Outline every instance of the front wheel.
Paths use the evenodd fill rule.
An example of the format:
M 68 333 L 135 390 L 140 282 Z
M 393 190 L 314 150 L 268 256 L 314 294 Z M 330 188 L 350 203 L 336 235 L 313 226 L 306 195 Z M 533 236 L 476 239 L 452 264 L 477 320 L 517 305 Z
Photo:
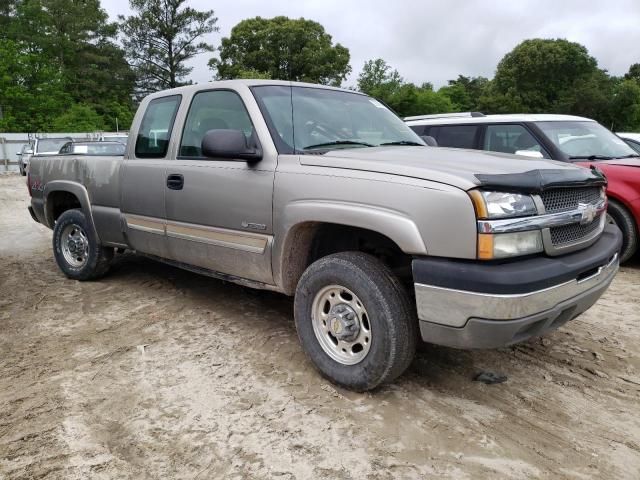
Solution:
M 630 259 L 636 251 L 638 246 L 638 230 L 634 218 L 622 204 L 609 198 L 607 213 L 607 221 L 618 226 L 622 232 L 623 236 L 623 241 L 620 254 L 620 264 Z
M 410 364 L 414 356 L 417 342 L 417 318 L 407 292 L 387 266 L 372 256 L 358 252 L 343 252 L 322 258 L 309 266 L 300 279 L 295 295 L 294 312 L 297 331 L 304 350 L 321 374 L 338 385 L 356 391 L 366 391 L 393 380 L 403 373 Z
M 99 244 L 88 221 L 82 211 L 75 209 L 63 212 L 55 223 L 53 234 L 53 248 L 56 261 L 59 267 L 67 277 L 78 280 L 91 280 L 104 275 L 108 270 L 115 251 L 111 248 L 106 248 Z

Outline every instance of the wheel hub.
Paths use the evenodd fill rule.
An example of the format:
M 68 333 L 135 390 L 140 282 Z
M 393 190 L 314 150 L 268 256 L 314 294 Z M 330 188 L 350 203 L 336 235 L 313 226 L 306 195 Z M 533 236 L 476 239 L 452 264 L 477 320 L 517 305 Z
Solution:
M 370 349 L 372 340 L 372 332 L 368 314 L 364 305 L 354 292 L 340 285 L 329 285 L 319 290 L 315 297 L 312 306 L 312 322 L 315 335 L 322 349 L 331 358 L 342 365 L 354 365 L 362 361 L 367 355 Z
M 360 327 L 357 315 L 354 309 L 345 304 L 339 304 L 330 309 L 329 316 L 329 328 L 331 332 L 337 339 L 345 341 L 352 341 L 356 339 L 360 331 Z
M 89 241 L 83 229 L 79 225 L 69 224 L 63 231 L 61 241 L 61 250 L 66 261 L 72 266 L 76 268 L 82 267 L 87 262 L 89 247 Z

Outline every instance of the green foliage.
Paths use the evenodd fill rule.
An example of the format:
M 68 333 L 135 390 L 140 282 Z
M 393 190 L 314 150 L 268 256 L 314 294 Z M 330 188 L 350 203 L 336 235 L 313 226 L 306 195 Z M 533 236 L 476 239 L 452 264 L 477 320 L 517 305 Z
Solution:
M 186 0 L 129 0 L 134 16 L 119 17 L 119 24 L 110 22 L 99 0 L 0 0 L 0 131 L 105 130 L 129 129 L 134 113 L 134 99 L 151 92 L 188 83 L 191 70 L 185 63 L 195 55 L 214 50 L 202 37 L 218 30 L 213 10 L 198 11 L 186 6 Z M 566 113 L 594 118 L 612 130 L 640 131 L 640 63 L 634 63 L 623 77 L 615 77 L 602 70 L 584 46 L 566 40 L 530 39 L 519 44 L 500 61 L 493 79 L 461 76 L 436 91 L 428 81 L 418 85 L 407 81 L 381 58 L 366 61 L 357 80 L 358 89 L 383 101 L 402 116 L 457 111 L 481 111 L 485 113 Z M 334 85 L 340 85 L 351 71 L 348 49 L 334 42 L 319 23 L 305 19 L 291 19 L 282 16 L 269 19 L 259 17 L 242 20 L 222 42 L 218 58 L 212 58 L 209 63 L 219 79 L 236 78 L 282 79 Z M 118 32 L 123 48 L 117 43 Z
M 634 80 L 639 83 L 640 83 L 640 63 L 636 63 L 632 65 L 631 65 L 627 74 L 623 77 L 627 80 Z
M 440 88 L 438 92 L 448 97 L 455 111 L 468 112 L 480 110 L 480 100 L 482 96 L 486 94 L 489 88 L 490 82 L 486 77 L 467 77 L 460 74 L 456 80 L 449 80 L 448 85 L 444 87 Z
M 614 88 L 614 93 L 611 104 L 611 123 L 604 125 L 615 131 L 640 131 L 640 83 L 634 79 L 624 79 L 617 82 Z
M 640 130 L 640 119 L 637 112 L 640 107 L 639 83 L 640 79 L 640 64 L 632 65 L 624 80 L 609 76 L 606 71 L 598 68 L 597 62 L 582 45 L 562 39 L 531 39 L 521 43 L 505 56 L 498 65 L 494 79 L 486 85 L 478 103 L 478 109 L 486 113 L 549 113 L 572 114 L 593 118 L 609 128 L 616 130 Z
M 2 49 L 0 70 L 8 75 L 0 86 L 0 104 L 3 110 L 4 118 L 0 120 L 0 129 L 16 131 L 40 131 L 50 129 L 55 119 L 66 113 L 68 108 L 77 103 L 83 104 L 102 115 L 107 113 L 111 104 L 118 103 L 131 112 L 133 108 L 131 93 L 135 79 L 122 50 L 115 42 L 116 25 L 108 22 L 108 17 L 98 0 L 20 0 L 0 9 L 0 25 L 4 26 L 0 38 L 5 37 Z M 12 77 L 13 82 L 5 80 Z
M 515 104 L 520 104 L 525 111 L 539 111 L 556 112 L 560 103 L 571 93 L 575 85 L 588 83 L 594 75 L 598 74 L 597 62 L 582 45 L 565 40 L 532 39 L 524 41 L 507 54 L 498 65 L 494 80 L 495 92 L 514 98 Z
M 253 69 L 246 70 L 238 70 L 235 79 L 271 79 L 269 73 L 263 72 L 258 71 Z
M 105 130 L 105 123 L 103 118 L 93 109 L 89 106 L 84 104 L 74 104 L 65 112 L 53 120 L 51 127 L 52 130 L 58 132 L 87 132 L 92 131 Z
M 0 40 L 0 106 L 2 110 L 2 115 L 0 119 L 0 131 L 45 131 L 51 127 L 51 119 L 61 111 L 64 105 L 70 102 L 70 96 L 65 93 L 63 80 L 60 72 L 56 67 L 51 65 L 47 56 L 41 53 L 33 52 L 25 52 L 18 43 L 10 40 Z
M 358 89 L 363 92 L 384 102 L 401 116 L 405 116 L 444 112 L 449 112 L 453 110 L 453 105 L 449 97 L 439 92 L 434 92 L 431 83 L 424 83 L 420 86 L 405 82 L 396 69 L 392 69 L 383 59 L 375 59 L 365 62 L 357 81 Z
M 130 0 L 130 7 L 137 14 L 127 17 L 119 16 L 121 40 L 130 64 L 134 66 L 137 78 L 137 95 L 143 96 L 149 93 L 186 84 L 186 79 L 193 67 L 187 67 L 186 62 L 198 54 L 213 50 L 213 46 L 200 40 L 204 35 L 218 31 L 217 20 L 213 10 L 201 11 L 185 6 L 186 0 Z
M 219 58 L 212 58 L 209 64 L 218 79 L 240 78 L 248 72 L 255 72 L 266 78 L 308 82 L 340 86 L 351 70 L 349 63 L 350 58 L 348 49 L 339 44 L 332 44 L 332 38 L 319 23 L 301 18 L 296 20 L 281 16 L 269 19 L 259 17 L 243 20 L 233 27 L 230 36 L 222 39 Z

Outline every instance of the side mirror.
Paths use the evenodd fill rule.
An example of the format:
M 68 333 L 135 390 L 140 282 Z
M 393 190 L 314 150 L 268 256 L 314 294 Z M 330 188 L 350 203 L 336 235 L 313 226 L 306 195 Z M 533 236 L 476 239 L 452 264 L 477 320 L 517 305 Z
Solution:
M 514 155 L 517 155 L 524 156 L 532 158 L 537 158 L 541 159 L 545 157 L 543 155 L 541 152 L 533 150 L 517 150 Z
M 215 158 L 238 159 L 249 161 L 259 161 L 262 157 L 262 150 L 256 145 L 250 147 L 247 142 L 247 138 L 243 132 L 239 130 L 225 129 L 216 129 L 207 131 L 203 138 L 201 145 L 202 154 L 207 157 Z M 251 136 L 253 143 L 258 143 Z
M 435 138 L 431 136 L 428 136 L 424 135 L 426 136 L 421 136 L 421 139 L 429 146 L 436 147 L 439 145 L 438 144 Z

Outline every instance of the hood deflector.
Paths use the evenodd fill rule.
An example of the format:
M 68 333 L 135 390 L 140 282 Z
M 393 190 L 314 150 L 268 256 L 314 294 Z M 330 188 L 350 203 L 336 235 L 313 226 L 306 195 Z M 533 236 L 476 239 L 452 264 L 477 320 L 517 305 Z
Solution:
M 492 188 L 507 191 L 513 191 L 525 193 L 539 193 L 546 190 L 554 188 L 569 188 L 585 186 L 603 186 L 607 184 L 606 176 L 599 170 L 595 168 L 579 168 L 581 169 L 543 170 L 533 170 L 521 173 L 503 174 L 476 174 L 475 176 L 480 183 L 479 186 L 483 188 Z

